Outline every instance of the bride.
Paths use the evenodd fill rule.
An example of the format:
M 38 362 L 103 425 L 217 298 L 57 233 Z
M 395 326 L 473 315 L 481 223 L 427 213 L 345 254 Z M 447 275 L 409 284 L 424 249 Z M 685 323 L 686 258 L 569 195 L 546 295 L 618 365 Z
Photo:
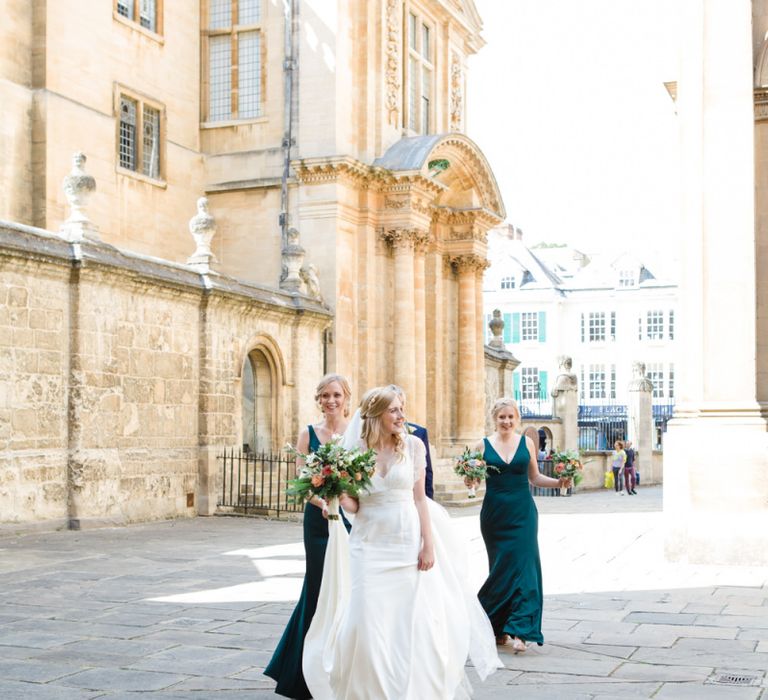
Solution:
M 346 513 L 356 513 L 348 545 L 344 528 L 333 527 L 326 558 L 319 604 L 305 643 L 304 676 L 313 697 L 319 700 L 450 700 L 469 697 L 470 688 L 463 668 L 469 655 L 482 680 L 500 666 L 491 626 L 465 578 L 467 567 L 466 557 L 446 512 L 424 496 L 425 450 L 420 440 L 406 433 L 402 399 L 390 386 L 370 390 L 362 399 L 359 420 L 352 420 L 344 442 L 375 449 L 377 456 L 371 489 L 357 500 L 345 495 L 340 502 Z

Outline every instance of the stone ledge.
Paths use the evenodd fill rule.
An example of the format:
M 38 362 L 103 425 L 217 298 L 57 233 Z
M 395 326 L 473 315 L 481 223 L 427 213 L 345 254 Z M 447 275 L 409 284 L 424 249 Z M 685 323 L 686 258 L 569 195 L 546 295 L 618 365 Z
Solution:
M 158 258 L 123 251 L 110 244 L 89 241 L 73 244 L 46 230 L 7 221 L 0 219 L 0 256 L 9 255 L 27 260 L 31 257 L 63 266 L 79 266 L 84 269 L 102 267 L 126 273 L 153 283 L 199 295 L 218 293 L 239 297 L 245 300 L 288 311 L 308 313 L 326 323 L 332 316 L 332 312 L 318 301 L 302 294 L 288 292 L 239 280 L 219 274 L 201 275 L 188 266 Z

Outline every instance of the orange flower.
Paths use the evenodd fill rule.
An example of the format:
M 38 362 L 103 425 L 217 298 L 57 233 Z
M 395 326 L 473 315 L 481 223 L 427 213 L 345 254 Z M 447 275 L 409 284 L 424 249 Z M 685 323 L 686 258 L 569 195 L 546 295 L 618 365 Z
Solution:
M 359 472 L 354 475 L 355 480 L 360 481 L 362 478 L 362 473 Z
M 323 485 L 325 480 L 323 476 L 319 475 L 313 475 L 311 478 L 311 482 L 314 487 L 319 487 Z
M 349 476 L 348 472 L 344 470 L 340 471 L 340 477 L 343 478 L 348 478 Z

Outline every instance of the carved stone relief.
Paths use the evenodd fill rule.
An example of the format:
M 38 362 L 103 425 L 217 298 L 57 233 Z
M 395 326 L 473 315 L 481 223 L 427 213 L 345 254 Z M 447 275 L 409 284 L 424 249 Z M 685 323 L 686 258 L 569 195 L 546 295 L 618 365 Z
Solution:
M 461 131 L 463 127 L 464 95 L 463 96 L 464 82 L 463 71 L 459 57 L 455 52 L 452 56 L 450 74 L 450 131 Z
M 399 123 L 401 81 L 400 58 L 400 36 L 399 7 L 402 3 L 397 0 L 387 0 L 386 9 L 386 69 L 385 73 L 386 87 L 386 105 L 389 123 L 396 127 Z

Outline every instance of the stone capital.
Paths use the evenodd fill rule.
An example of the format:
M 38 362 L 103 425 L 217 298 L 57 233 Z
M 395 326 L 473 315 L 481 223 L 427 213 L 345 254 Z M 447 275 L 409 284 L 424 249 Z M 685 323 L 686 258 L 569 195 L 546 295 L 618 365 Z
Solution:
M 472 273 L 482 274 L 490 265 L 490 262 L 485 258 L 475 254 L 468 254 L 452 256 L 450 262 L 459 274 Z
M 768 88 L 764 87 L 758 87 L 754 89 L 754 117 L 755 121 L 761 121 L 768 120 Z
M 394 249 L 409 250 L 420 249 L 424 242 L 429 240 L 429 233 L 421 229 L 406 227 L 386 228 L 381 230 L 380 235 L 381 239 Z

